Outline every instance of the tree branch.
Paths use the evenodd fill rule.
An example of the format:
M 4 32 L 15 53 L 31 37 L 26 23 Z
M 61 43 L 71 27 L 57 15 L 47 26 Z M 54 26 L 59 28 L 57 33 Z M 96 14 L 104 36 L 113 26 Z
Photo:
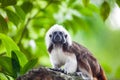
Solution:
M 38 69 L 34 69 L 30 71 L 26 74 L 16 79 L 19 80 L 83 80 L 83 76 L 81 75 L 82 76 L 77 76 L 73 74 L 65 74 L 61 72 L 51 70 L 48 68 L 44 68 L 42 67 Z

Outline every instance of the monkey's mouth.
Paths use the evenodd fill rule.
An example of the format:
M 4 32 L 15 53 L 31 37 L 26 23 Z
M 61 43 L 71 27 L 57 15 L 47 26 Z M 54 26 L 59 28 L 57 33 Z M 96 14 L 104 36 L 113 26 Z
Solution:
M 59 35 L 55 35 L 54 37 L 53 35 L 52 42 L 56 45 L 60 45 L 61 43 L 61 45 L 65 43 L 65 38 L 64 40 L 63 36 Z
M 62 37 L 61 36 L 57 34 L 57 35 L 54 36 L 52 40 L 54 43 L 61 43 L 62 41 Z

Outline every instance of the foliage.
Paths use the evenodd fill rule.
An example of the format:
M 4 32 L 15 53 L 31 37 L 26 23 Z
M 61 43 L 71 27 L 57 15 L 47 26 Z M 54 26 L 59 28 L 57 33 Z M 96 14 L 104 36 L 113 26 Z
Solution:
M 118 0 L 101 0 L 102 3 L 100 5 L 96 5 L 96 4 L 92 2 L 94 0 L 33 0 L 0 0 L 0 79 L 3 80 L 10 79 L 10 80 L 14 79 L 19 76 L 25 74 L 29 69 L 33 68 L 41 66 L 39 65 L 46 66 L 50 66 L 50 62 L 48 56 L 46 48 L 44 41 L 44 37 L 46 32 L 49 28 L 51 26 L 56 23 L 61 24 L 66 27 L 71 34 L 73 39 L 81 44 L 85 45 L 88 49 L 90 49 L 97 58 L 104 69 L 109 79 L 120 79 L 119 73 L 120 69 L 119 57 L 120 55 L 120 44 L 119 46 L 120 37 L 119 39 L 120 32 L 119 30 L 115 31 L 111 30 L 109 26 L 108 27 L 104 24 L 109 15 L 114 4 L 117 3 L 120 7 L 120 1 Z

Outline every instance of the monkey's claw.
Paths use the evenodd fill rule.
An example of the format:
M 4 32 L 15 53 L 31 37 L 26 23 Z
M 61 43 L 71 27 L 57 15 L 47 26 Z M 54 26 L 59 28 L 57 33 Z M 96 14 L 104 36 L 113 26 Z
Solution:
M 75 75 L 78 76 L 82 76 L 83 75 L 82 72 L 76 72 Z
M 66 74 L 67 72 L 60 68 L 48 68 L 51 70 L 61 72 Z
M 82 77 L 84 80 L 90 80 L 90 79 L 87 74 L 83 74 L 82 72 L 76 72 L 75 75 L 78 76 Z

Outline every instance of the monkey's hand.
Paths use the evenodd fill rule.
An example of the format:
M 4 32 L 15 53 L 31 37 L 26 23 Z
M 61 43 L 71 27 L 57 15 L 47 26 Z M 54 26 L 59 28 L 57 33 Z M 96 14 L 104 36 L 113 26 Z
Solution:
M 61 72 L 65 74 L 67 74 L 67 73 L 64 69 L 58 68 L 48 68 L 51 70 Z
M 83 80 L 89 80 L 91 79 L 87 76 L 88 75 L 81 72 L 68 73 L 63 69 L 59 68 L 49 68 L 50 70 L 59 72 L 69 75 L 70 75 L 74 76 L 72 75 L 82 77 Z

